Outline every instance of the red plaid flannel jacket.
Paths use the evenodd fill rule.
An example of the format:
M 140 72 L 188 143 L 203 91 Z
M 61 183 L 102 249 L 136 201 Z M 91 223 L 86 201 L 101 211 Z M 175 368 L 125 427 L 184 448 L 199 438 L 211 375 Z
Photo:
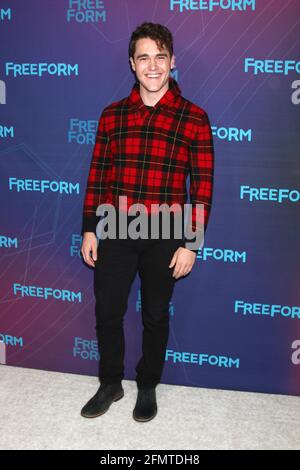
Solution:
M 133 85 L 130 95 L 104 108 L 99 120 L 87 184 L 84 202 L 82 232 L 96 232 L 96 226 L 100 218 L 96 213 L 98 205 L 109 202 L 120 209 L 118 196 L 127 196 L 127 206 L 136 203 L 143 203 L 150 212 L 151 204 L 169 204 L 178 203 L 182 206 L 187 203 L 186 178 L 190 174 L 190 203 L 192 207 L 191 227 L 194 231 L 202 224 L 205 233 L 209 218 L 212 200 L 214 161 L 213 139 L 208 116 L 204 109 L 181 96 L 181 90 L 176 80 L 170 76 L 168 90 L 153 107 L 146 106 L 140 97 L 138 81 Z M 195 207 L 196 203 L 203 204 L 203 211 L 198 212 Z

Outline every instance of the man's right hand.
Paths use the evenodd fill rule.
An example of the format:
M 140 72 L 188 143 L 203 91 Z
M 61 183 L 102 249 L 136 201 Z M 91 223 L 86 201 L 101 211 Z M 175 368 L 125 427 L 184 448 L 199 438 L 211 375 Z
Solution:
M 97 259 L 97 238 L 94 232 L 84 232 L 82 244 L 81 248 L 81 252 L 83 256 L 84 260 L 89 266 L 94 267 L 95 267 L 95 262 Z M 92 251 L 92 255 L 91 257 L 91 253 Z

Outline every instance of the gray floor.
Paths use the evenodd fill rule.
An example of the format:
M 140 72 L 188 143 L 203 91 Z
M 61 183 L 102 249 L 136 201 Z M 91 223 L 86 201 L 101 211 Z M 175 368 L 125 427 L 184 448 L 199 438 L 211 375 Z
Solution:
M 96 391 L 98 387 L 98 378 L 7 366 L 3 364 L 0 368 L 0 420 L 1 424 L 0 449 L 82 449 L 129 450 L 136 449 L 151 450 L 238 449 L 300 449 L 300 397 L 198 388 L 158 384 L 157 391 L 158 415 L 149 423 L 138 423 L 133 420 L 132 413 L 136 398 L 136 384 L 132 381 L 123 381 L 125 397 L 113 404 L 106 414 L 94 419 L 87 419 L 80 416 L 80 409 Z

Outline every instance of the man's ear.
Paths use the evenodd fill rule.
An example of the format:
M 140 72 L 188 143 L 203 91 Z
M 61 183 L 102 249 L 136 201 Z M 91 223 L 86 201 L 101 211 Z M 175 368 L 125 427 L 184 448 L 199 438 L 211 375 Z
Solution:
M 135 66 L 134 61 L 132 57 L 130 57 L 130 60 L 131 66 L 133 70 L 134 72 L 135 70 Z
M 176 57 L 173 53 L 171 60 L 171 69 L 175 68 L 176 67 L 175 62 Z

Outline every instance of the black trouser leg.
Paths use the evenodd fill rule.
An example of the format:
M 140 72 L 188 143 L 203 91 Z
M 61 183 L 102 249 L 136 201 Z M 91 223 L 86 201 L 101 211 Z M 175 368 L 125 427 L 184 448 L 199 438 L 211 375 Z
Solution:
M 143 387 L 155 387 L 160 381 L 165 361 L 165 355 L 169 334 L 169 303 L 171 299 L 176 280 L 172 275 L 174 267 L 168 268 L 174 253 L 182 244 L 181 240 L 164 239 L 156 241 L 139 256 L 139 273 L 141 280 L 141 296 L 143 328 L 143 342 L 142 344 L 143 354 L 136 367 L 136 380 L 138 388 Z
M 105 240 L 100 240 L 98 248 L 98 257 L 95 265 L 94 278 L 94 288 L 96 300 L 95 312 L 96 316 L 96 329 L 99 346 L 100 355 L 99 368 L 99 376 L 101 383 L 113 383 L 120 382 L 124 376 L 124 360 L 125 346 L 123 324 L 123 319 L 127 309 L 127 303 L 131 285 L 136 275 L 138 262 L 138 255 L 133 246 L 130 240 L 107 239 Z

